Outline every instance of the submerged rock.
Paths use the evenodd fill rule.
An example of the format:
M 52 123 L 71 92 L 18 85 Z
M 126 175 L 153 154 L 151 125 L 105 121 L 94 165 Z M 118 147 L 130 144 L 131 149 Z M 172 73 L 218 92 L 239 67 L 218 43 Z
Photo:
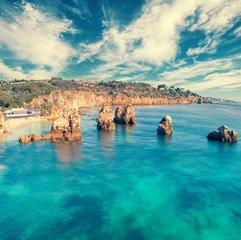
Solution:
M 136 118 L 135 111 L 134 107 L 130 104 L 124 106 L 120 106 L 116 109 L 115 114 L 114 122 L 116 123 L 125 124 L 136 124 Z
M 238 140 L 238 133 L 232 130 L 228 130 L 230 129 L 226 126 L 224 125 L 220 127 L 219 126 L 218 131 L 216 131 L 210 132 L 207 137 L 207 138 L 211 140 L 215 140 L 225 142 L 237 142 Z
M 96 119 L 97 123 L 97 129 L 100 130 L 113 130 L 115 129 L 114 118 L 114 111 L 109 107 L 111 106 L 104 105 L 102 109 L 99 112 L 99 117 Z
M 61 117 L 54 121 L 51 127 L 51 131 L 50 132 L 46 134 L 41 136 L 34 134 L 25 135 L 19 138 L 19 142 L 22 143 L 35 142 L 43 140 L 60 141 L 69 142 L 80 139 L 82 134 L 80 127 L 80 115 L 75 111 L 71 109 L 68 111 L 69 110 L 64 111 Z
M 160 122 L 157 129 L 157 133 L 161 135 L 171 135 L 173 132 L 172 122 L 172 118 L 168 115 L 166 115 Z

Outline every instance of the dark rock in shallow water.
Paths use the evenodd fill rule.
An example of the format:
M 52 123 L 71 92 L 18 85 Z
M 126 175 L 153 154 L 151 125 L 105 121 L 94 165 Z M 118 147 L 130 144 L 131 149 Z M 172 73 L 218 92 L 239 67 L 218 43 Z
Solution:
M 230 129 L 225 125 L 218 128 L 218 131 L 214 131 L 209 133 L 207 137 L 207 138 L 211 140 L 215 140 L 225 142 L 237 142 L 238 140 L 238 133 L 232 130 L 228 130 Z
M 126 124 L 136 124 L 136 118 L 135 111 L 134 107 L 130 104 L 129 104 L 125 106 L 120 106 L 116 109 L 115 113 L 115 117 L 114 119 L 115 123 Z
M 172 122 L 172 118 L 168 115 L 166 115 L 160 122 L 157 129 L 157 133 L 161 135 L 171 135 L 173 132 Z
M 102 109 L 99 112 L 99 117 L 96 119 L 97 123 L 97 129 L 100 130 L 113 130 L 115 129 L 114 118 L 114 112 L 109 106 L 105 105 L 104 105 Z

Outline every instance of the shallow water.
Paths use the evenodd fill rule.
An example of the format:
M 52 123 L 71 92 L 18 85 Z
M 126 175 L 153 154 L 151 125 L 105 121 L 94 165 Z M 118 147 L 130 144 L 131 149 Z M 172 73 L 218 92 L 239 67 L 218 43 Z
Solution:
M 82 142 L 76 142 L 72 144 L 55 144 L 48 142 L 24 145 L 17 143 L 16 138 L 25 133 L 45 133 L 49 131 L 50 123 L 33 124 L 22 127 L 12 135 L 1 140 L 0 147 L 0 164 L 5 167 L 0 173 L 0 240 L 27 239 L 43 240 L 68 239 L 106 239 L 132 239 L 136 240 L 153 239 L 193 239 L 202 240 L 231 239 L 241 239 L 241 140 L 236 144 L 227 144 L 209 141 L 205 138 L 208 132 L 214 130 L 219 126 L 225 124 L 241 133 L 241 107 L 237 105 L 195 105 L 162 106 L 140 107 L 136 109 L 137 115 L 137 126 L 129 127 L 118 126 L 114 132 L 98 132 L 93 119 L 98 111 L 94 108 L 85 110 L 87 115 L 83 117 L 81 125 L 83 132 Z M 159 121 L 165 114 L 169 114 L 173 117 L 174 133 L 171 138 L 157 136 L 156 129 Z

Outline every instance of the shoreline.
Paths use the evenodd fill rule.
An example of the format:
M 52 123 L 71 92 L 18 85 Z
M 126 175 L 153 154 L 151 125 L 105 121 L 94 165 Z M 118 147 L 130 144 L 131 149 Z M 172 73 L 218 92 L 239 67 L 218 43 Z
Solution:
M 7 119 L 6 122 L 6 126 L 9 131 L 11 131 L 18 128 L 23 125 L 37 123 L 42 122 L 46 122 L 50 121 L 48 117 L 40 117 L 38 118 L 32 117 L 28 118 L 18 119 Z
M 33 117 L 18 119 L 20 118 L 14 119 L 9 119 L 5 120 L 6 125 L 6 129 L 11 132 L 10 133 L 11 135 L 12 130 L 14 130 L 20 127 L 21 126 L 28 124 L 30 124 L 42 122 L 52 122 L 50 114 L 49 116 Z M 149 107 L 159 106 L 164 105 L 162 106 L 179 105 L 189 105 L 198 104 L 196 103 L 172 103 L 170 104 L 133 104 L 134 107 L 146 107 L 151 106 Z M 87 106 L 81 107 L 83 109 L 98 108 L 102 106 L 103 105 L 91 105 Z M 109 106 L 113 107 L 117 107 L 120 105 L 116 104 L 112 104 Z

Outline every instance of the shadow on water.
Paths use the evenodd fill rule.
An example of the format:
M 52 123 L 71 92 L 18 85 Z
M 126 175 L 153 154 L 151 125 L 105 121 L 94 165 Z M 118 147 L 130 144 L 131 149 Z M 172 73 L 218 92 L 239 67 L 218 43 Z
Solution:
M 167 145 L 171 144 L 172 138 L 172 136 L 170 135 L 163 135 L 157 134 L 157 138 L 160 143 L 166 145 Z
M 229 150 L 233 151 L 237 149 L 238 147 L 238 143 L 236 142 L 223 142 L 207 139 L 207 141 L 208 147 L 212 149 L 213 147 L 217 147 L 219 151 L 225 152 L 227 151 L 231 151 Z
M 82 142 L 80 141 L 73 141 L 75 142 L 68 143 L 62 144 L 64 143 L 53 143 L 56 151 L 57 156 L 60 161 L 66 162 L 74 160 L 80 160 L 80 159 L 75 157 L 77 154 L 79 157 L 79 154 L 78 154 L 80 150 Z
M 107 145 L 111 144 L 114 141 L 115 137 L 115 132 L 114 130 L 110 131 L 101 130 L 97 130 L 98 138 L 98 142 L 99 140 L 100 144 L 104 146 Z
M 101 130 L 97 130 L 97 134 L 99 145 L 100 148 L 104 157 L 111 157 L 113 154 L 114 150 L 115 132 L 114 130 L 110 131 Z
M 115 125 L 116 127 L 116 133 L 122 135 L 127 135 L 125 136 L 132 135 L 134 131 L 136 125 L 135 124 L 131 125 L 127 124 L 117 124 Z

